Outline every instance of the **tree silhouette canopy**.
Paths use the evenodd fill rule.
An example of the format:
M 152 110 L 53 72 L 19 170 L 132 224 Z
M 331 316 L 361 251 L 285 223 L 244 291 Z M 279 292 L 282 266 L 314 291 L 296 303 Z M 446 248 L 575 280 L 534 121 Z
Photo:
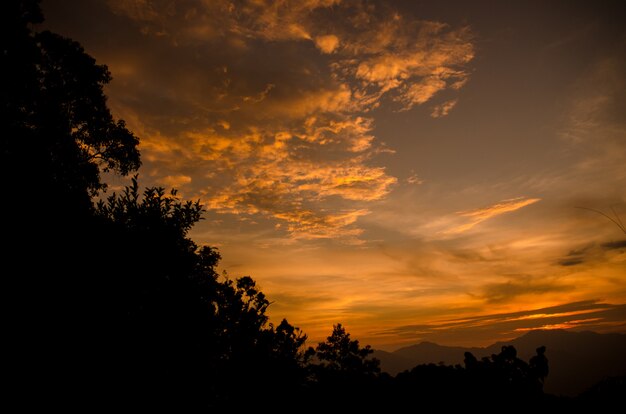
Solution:
M 44 21 L 36 1 L 10 1 L 3 4 L 2 23 L 2 54 L 0 58 L 2 91 L 1 98 L 3 135 L 1 144 L 3 176 L 12 193 L 33 191 L 20 185 L 13 179 L 17 173 L 41 194 L 63 204 L 63 211 L 79 205 L 84 208 L 90 205 L 89 198 L 105 187 L 100 178 L 100 172 L 109 170 L 125 175 L 140 167 L 140 156 L 137 148 L 138 140 L 126 127 L 123 120 L 115 121 L 107 107 L 103 87 L 112 79 L 106 65 L 97 65 L 78 43 L 48 31 L 34 32 L 31 26 Z
M 333 327 L 333 331 L 326 341 L 318 344 L 315 354 L 324 369 L 329 372 L 370 376 L 374 376 L 380 372 L 379 361 L 375 359 L 366 359 L 373 351 L 370 346 L 360 347 L 358 340 L 351 340 L 350 335 L 340 323 Z

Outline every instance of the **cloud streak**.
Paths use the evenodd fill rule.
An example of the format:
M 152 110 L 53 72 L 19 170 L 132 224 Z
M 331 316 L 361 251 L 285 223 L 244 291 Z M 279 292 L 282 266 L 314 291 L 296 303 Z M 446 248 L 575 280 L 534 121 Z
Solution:
M 458 101 L 457 99 L 453 100 L 447 101 L 439 105 L 436 105 L 433 109 L 431 113 L 431 117 L 435 118 L 439 118 L 447 116 L 450 112 L 456 105 Z
M 544 277 L 539 280 L 526 276 L 519 276 L 503 283 L 490 283 L 483 287 L 483 292 L 482 296 L 488 303 L 509 303 L 520 296 L 529 295 L 536 297 L 550 293 L 559 292 L 571 291 L 575 288 Z
M 472 210 L 457 212 L 459 216 L 467 218 L 467 222 L 459 226 L 452 228 L 447 232 L 454 234 L 462 233 L 472 229 L 477 225 L 485 221 L 503 214 L 515 211 L 540 201 L 541 199 L 537 198 L 533 198 L 517 197 L 519 198 L 508 199 L 486 207 Z
M 623 326 L 626 315 L 626 305 L 617 305 L 605 303 L 597 300 L 588 300 L 568 303 L 560 305 L 515 312 L 486 314 L 481 316 L 465 318 L 442 320 L 428 324 L 398 326 L 389 330 L 379 331 L 377 335 L 385 336 L 391 334 L 405 337 L 409 343 L 426 340 L 435 341 L 446 344 L 455 344 L 464 345 L 467 337 L 474 338 L 474 346 L 482 340 L 482 345 L 489 345 L 494 342 L 494 338 L 501 340 L 509 340 L 519 336 L 521 332 L 537 329 L 592 329 L 599 332 L 606 332 L 619 331 Z

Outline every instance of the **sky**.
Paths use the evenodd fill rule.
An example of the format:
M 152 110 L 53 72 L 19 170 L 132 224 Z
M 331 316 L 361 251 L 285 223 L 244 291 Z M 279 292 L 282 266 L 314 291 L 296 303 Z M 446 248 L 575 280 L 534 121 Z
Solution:
M 223 257 L 220 267 L 230 279 L 250 274 L 273 303 L 268 311 L 274 324 L 285 318 L 308 334 L 311 346 L 324 339 L 339 322 L 361 343 L 388 350 L 427 340 L 448 345 L 478 346 L 509 339 L 535 328 L 626 332 L 626 207 L 626 12 L 620 1 L 504 1 L 201 0 L 43 0 L 45 23 L 40 26 L 77 40 L 98 63 L 108 65 L 114 80 L 105 88 L 111 110 L 139 137 L 143 164 L 138 180 L 145 186 L 176 187 L 184 199 L 200 199 L 207 212 L 189 235 L 199 244 L 218 247 Z M 111 193 L 128 181 L 108 176 Z

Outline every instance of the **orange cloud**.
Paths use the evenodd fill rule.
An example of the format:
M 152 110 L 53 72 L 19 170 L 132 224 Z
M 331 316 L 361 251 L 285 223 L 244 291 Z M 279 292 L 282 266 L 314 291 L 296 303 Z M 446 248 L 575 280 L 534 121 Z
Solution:
M 459 89 L 467 80 L 470 75 L 462 68 L 473 59 L 474 53 L 471 35 L 467 29 L 451 30 L 445 25 L 433 22 L 407 21 L 397 14 L 387 14 L 383 13 L 370 17 L 368 25 L 359 30 L 351 30 L 341 34 L 343 45 L 340 55 L 345 55 L 344 59 L 338 60 L 332 65 L 337 77 L 351 80 L 355 87 L 353 94 L 363 108 L 376 107 L 381 97 L 389 93 L 394 101 L 402 103 L 402 110 L 406 110 L 429 101 L 435 94 L 446 89 Z
M 359 217 L 370 213 L 366 210 L 354 210 L 325 215 L 320 215 L 314 212 L 305 210 L 303 211 L 291 211 L 279 213 L 275 213 L 274 217 L 284 220 L 288 223 L 288 231 L 297 239 L 308 239 L 331 238 L 339 237 L 341 238 L 359 236 L 363 231 L 358 228 L 346 228 L 356 222 Z
M 332 53 L 336 50 L 340 43 L 338 36 L 332 35 L 325 35 L 317 36 L 315 39 L 316 46 L 324 53 L 328 54 Z
M 159 179 L 159 181 L 163 183 L 163 185 L 169 188 L 178 188 L 183 185 L 191 183 L 192 179 L 190 176 L 184 175 L 169 175 Z
M 458 215 L 469 218 L 468 222 L 452 229 L 447 232 L 451 233 L 461 233 L 469 230 L 481 223 L 489 219 L 505 213 L 512 212 L 524 207 L 536 203 L 542 199 L 536 198 L 528 198 L 521 197 L 512 199 L 505 200 L 490 206 L 473 210 L 458 212 Z
M 603 321 L 603 318 L 587 318 L 585 319 L 573 320 L 560 323 L 556 324 L 548 324 L 530 328 L 518 328 L 514 330 L 517 332 L 525 332 L 538 329 L 545 330 L 560 330 L 576 328 L 595 322 Z M 617 324 L 621 324 L 621 321 L 617 323 Z
M 109 0 L 109 5 L 114 12 L 126 16 L 143 24 L 145 33 L 166 37 L 177 45 L 181 42 L 212 42 L 237 39 L 244 46 L 253 39 L 275 42 L 312 42 L 321 53 L 335 55 L 330 65 L 334 77 L 348 83 L 352 104 L 363 110 L 376 108 L 383 94 L 393 91 L 393 99 L 402 104 L 405 110 L 428 101 L 438 92 L 445 89 L 458 89 L 466 83 L 469 74 L 462 68 L 475 57 L 471 34 L 467 28 L 452 30 L 446 24 L 405 18 L 389 6 L 382 3 L 374 9 L 356 1 L 321 0 L 291 1 L 248 0 L 237 4 L 225 0 L 191 3 L 161 10 L 151 3 L 142 0 L 130 1 Z M 314 14 L 324 10 L 328 11 L 332 6 L 332 13 L 326 13 L 323 20 Z M 333 27 L 333 33 L 328 33 L 328 27 Z M 249 102 L 256 99 L 248 95 Z M 343 101 L 340 106 L 347 107 Z
M 280 116 L 295 119 L 300 119 L 316 113 L 329 113 L 356 112 L 357 108 L 353 98 L 351 88 L 346 84 L 339 84 L 335 88 L 323 87 L 317 87 L 313 90 L 301 91 L 270 102 L 266 102 L 266 106 L 263 110 L 265 115 L 273 117 Z
M 436 105 L 433 109 L 431 113 L 431 117 L 436 118 L 440 118 L 448 115 L 451 110 L 455 107 L 458 101 L 458 100 L 454 99 L 454 100 L 447 101 L 439 105 Z
M 373 137 L 368 133 L 372 127 L 371 121 L 361 117 L 336 120 L 318 117 L 306 120 L 301 128 L 273 131 L 251 127 L 247 133 L 209 128 L 203 130 L 186 132 L 176 140 L 159 134 L 149 136 L 143 149 L 151 163 L 159 166 L 159 174 L 167 173 L 166 178 L 159 181 L 173 186 L 192 183 L 193 190 L 186 192 L 191 196 L 199 196 L 208 209 L 224 213 L 258 214 L 286 222 L 285 230 L 294 238 L 306 239 L 344 236 L 348 240 L 363 232 L 355 225 L 358 218 L 366 213 L 366 209 L 343 206 L 329 209 L 327 200 L 331 197 L 348 202 L 368 202 L 384 198 L 397 180 L 387 174 L 385 168 L 366 165 L 370 157 L 377 152 L 377 147 L 372 145 Z M 192 175 L 175 174 L 181 162 Z M 323 158 L 317 157 L 320 152 L 324 154 Z
M 257 103 L 262 102 L 266 98 L 269 93 L 275 86 L 274 84 L 268 84 L 263 91 L 259 92 L 256 96 L 245 96 L 242 98 L 244 102 L 248 102 Z
M 403 94 L 396 98 L 406 103 L 404 109 L 410 109 L 413 104 L 423 104 L 429 100 L 438 92 L 442 90 L 446 87 L 446 82 L 438 77 L 431 76 L 423 79 L 410 85 Z
M 397 182 L 397 178 L 388 176 L 382 167 L 374 168 L 356 164 L 357 165 L 343 165 L 335 167 L 328 167 L 323 169 L 315 168 L 301 178 L 304 183 L 298 186 L 298 189 L 302 191 L 312 191 L 317 194 L 320 198 L 336 195 L 348 200 L 372 201 L 382 199 L 389 191 L 390 187 Z
M 144 36 L 150 36 L 160 47 L 158 57 L 144 51 L 133 52 L 135 69 L 124 74 L 124 87 L 111 94 L 113 103 L 142 138 L 142 153 L 150 176 L 164 176 L 162 183 L 185 186 L 186 196 L 200 198 L 213 212 L 263 216 L 282 224 L 280 231 L 293 238 L 334 238 L 343 233 L 352 242 L 362 231 L 357 222 L 369 211 L 368 203 L 386 198 L 398 180 L 383 166 L 373 164 L 376 155 L 394 152 L 374 137 L 374 120 L 368 114 L 383 103 L 386 96 L 406 110 L 429 101 L 440 91 L 459 88 L 469 77 L 464 67 L 473 57 L 472 37 L 467 29 L 455 30 L 444 24 L 404 17 L 384 3 L 371 8 L 358 1 L 312 0 L 189 1 L 174 7 L 141 0 L 129 1 L 109 0 L 111 11 L 132 20 Z M 197 52 L 189 61 L 181 60 L 181 46 Z M 162 62 L 169 58 L 176 61 L 175 70 Z M 299 53 L 306 46 L 315 53 Z M 212 56 L 205 63 L 200 56 Z
M 552 305 L 538 309 L 536 305 L 525 310 L 502 313 L 486 313 L 480 316 L 474 316 L 466 318 L 441 319 L 419 324 L 400 326 L 387 330 L 376 332 L 376 336 L 397 335 L 406 338 L 408 343 L 424 340 L 436 341 L 442 343 L 471 345 L 475 346 L 482 340 L 484 345 L 488 345 L 494 342 L 494 338 L 507 340 L 520 336 L 520 332 L 525 332 L 538 329 L 560 329 L 583 328 L 606 332 L 623 325 L 623 316 L 626 306 L 601 303 L 596 300 L 588 300 Z M 572 319 L 571 315 L 582 314 L 593 316 L 582 319 Z M 546 314 L 541 318 L 528 318 L 527 316 L 539 313 Z M 468 337 L 472 338 L 473 342 L 468 342 Z

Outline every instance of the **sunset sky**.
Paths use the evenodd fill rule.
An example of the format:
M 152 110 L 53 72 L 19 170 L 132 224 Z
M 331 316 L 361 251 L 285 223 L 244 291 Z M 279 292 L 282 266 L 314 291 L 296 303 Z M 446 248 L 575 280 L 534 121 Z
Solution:
M 185 199 L 200 199 L 208 211 L 190 235 L 197 243 L 218 246 L 223 258 L 220 268 L 232 278 L 250 274 L 272 301 L 269 313 L 274 323 L 285 317 L 309 335 L 311 345 L 327 336 L 338 322 L 363 343 L 389 350 L 426 340 L 449 345 L 487 345 L 540 327 L 626 332 L 626 234 L 618 224 L 626 221 L 626 15 L 621 1 L 518 1 L 184 0 L 43 0 L 45 23 L 40 26 L 77 40 L 99 63 L 108 65 L 114 79 L 106 89 L 114 116 L 124 119 L 141 141 L 140 185 L 176 187 Z M 118 177 L 109 177 L 111 192 L 128 182 Z M 617 224 L 588 208 L 609 214 Z

